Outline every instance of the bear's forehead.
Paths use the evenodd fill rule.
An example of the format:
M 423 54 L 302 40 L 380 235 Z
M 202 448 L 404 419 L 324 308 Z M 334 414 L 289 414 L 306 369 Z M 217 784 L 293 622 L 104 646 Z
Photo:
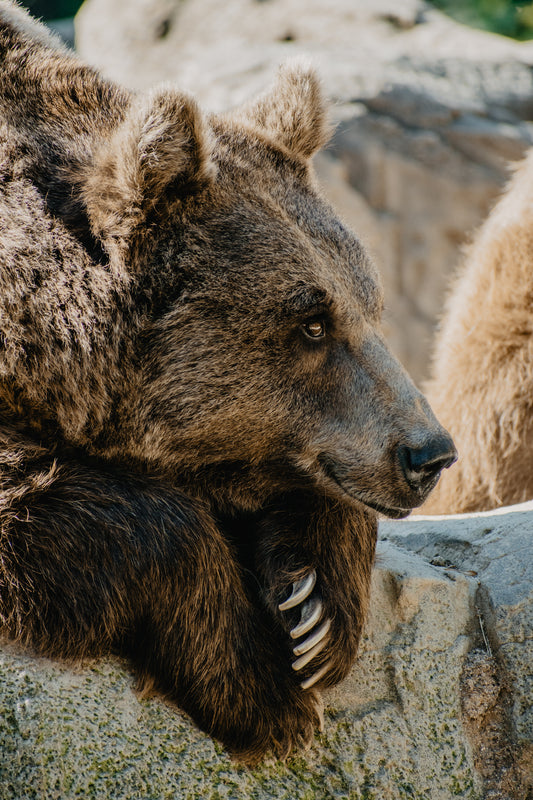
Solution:
M 208 224 L 212 244 L 219 253 L 215 259 L 229 280 L 238 282 L 243 293 L 263 293 L 263 302 L 280 303 L 291 309 L 290 298 L 299 298 L 298 302 L 312 307 L 315 297 L 321 293 L 324 302 L 346 310 L 357 305 L 367 316 L 380 317 L 383 301 L 381 282 L 374 264 L 358 238 L 342 224 L 331 207 L 320 195 L 306 165 L 292 159 L 268 143 L 249 142 L 243 137 L 237 143 L 233 140 L 218 151 L 218 173 L 212 197 L 208 204 L 212 212 Z

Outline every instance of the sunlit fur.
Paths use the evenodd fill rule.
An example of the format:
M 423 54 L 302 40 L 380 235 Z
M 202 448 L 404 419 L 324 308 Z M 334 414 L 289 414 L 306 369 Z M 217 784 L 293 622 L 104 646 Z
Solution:
M 43 653 L 72 658 L 115 652 L 128 656 L 142 680 L 165 693 L 233 752 L 252 762 L 272 748 L 282 756 L 310 737 L 319 720 L 319 695 L 301 689 L 300 682 L 328 662 L 318 688 L 340 681 L 352 665 L 366 612 L 376 533 L 375 503 L 403 516 L 428 493 L 407 486 L 396 453 L 400 443 L 417 446 L 440 429 L 425 402 L 387 349 L 379 328 L 382 294 L 376 271 L 358 240 L 344 228 L 317 191 L 308 157 L 327 140 L 329 125 L 318 79 L 306 65 L 285 66 L 271 91 L 232 115 L 206 117 L 190 97 L 168 86 L 137 96 L 108 82 L 60 48 L 4 0 L 0 6 L 0 616 L 6 633 Z M 290 625 L 277 609 L 296 579 L 313 569 L 331 627 L 327 647 L 299 676 L 291 667 Z M 319 344 L 306 337 L 304 322 L 320 316 L 328 333 Z
M 443 477 L 436 491 L 424 506 L 424 512 L 443 514 L 482 510 L 524 501 L 533 497 L 533 152 L 517 168 L 506 192 L 474 239 L 451 291 L 438 340 L 433 368 L 433 378 L 428 387 L 428 394 L 439 417 L 452 433 L 459 452 L 459 460 L 455 468 Z

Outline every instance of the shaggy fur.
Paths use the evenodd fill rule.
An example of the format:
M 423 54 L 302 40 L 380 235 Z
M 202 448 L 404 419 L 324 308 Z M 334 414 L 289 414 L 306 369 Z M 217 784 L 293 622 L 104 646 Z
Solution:
M 366 610 L 376 534 L 376 508 L 398 517 L 421 503 L 454 453 L 426 403 L 389 352 L 379 330 L 382 296 L 378 275 L 361 246 L 317 193 L 308 159 L 328 135 L 326 109 L 315 74 L 301 65 L 283 70 L 273 91 L 231 115 L 206 118 L 189 96 L 167 87 L 139 97 L 111 84 L 52 43 L 9 2 L 0 1 L 0 616 L 5 632 L 42 652 L 71 659 L 114 651 L 129 656 L 140 677 L 166 694 L 232 751 L 252 762 L 272 747 L 282 755 L 309 737 L 319 720 L 317 694 L 299 683 L 324 667 L 318 687 L 339 682 L 353 662 Z M 330 629 L 326 647 L 297 675 L 288 631 L 299 619 L 278 609 L 296 580 L 313 570 Z M 408 461 L 422 453 L 433 461 L 427 470 Z
M 433 368 L 434 376 L 428 387 L 428 394 L 439 416 L 452 433 L 459 450 L 459 461 L 455 468 L 446 475 L 424 508 L 426 513 L 454 513 L 485 510 L 530 499 L 533 495 L 533 151 L 518 168 L 506 192 L 481 229 L 469 251 L 463 267 L 451 291 L 437 346 Z

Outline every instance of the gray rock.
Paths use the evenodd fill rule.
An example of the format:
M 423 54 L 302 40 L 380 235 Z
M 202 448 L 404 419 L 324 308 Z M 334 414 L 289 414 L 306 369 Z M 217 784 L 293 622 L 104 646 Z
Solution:
M 381 535 L 401 548 L 419 554 L 432 563 L 439 564 L 450 576 L 468 574 L 475 577 L 483 591 L 478 601 L 478 609 L 485 622 L 485 634 L 492 650 L 504 663 L 514 685 L 514 722 L 519 740 L 533 743 L 533 502 L 478 514 L 446 517 L 413 517 L 400 524 L 383 522 L 381 526 Z
M 452 797 L 524 800 L 528 797 L 528 773 L 533 755 L 531 739 L 531 538 L 533 511 L 518 508 L 483 515 L 384 522 L 373 579 L 371 610 L 358 662 L 345 682 L 326 695 L 324 730 L 307 753 L 296 753 L 284 764 L 273 761 L 251 771 L 234 764 L 218 746 L 198 731 L 183 714 L 157 698 L 138 698 L 126 666 L 112 660 L 73 667 L 31 656 L 4 642 L 0 654 L 0 800 L 95 798 L 114 800 L 180 798 L 277 798 L 295 800 L 347 798 L 354 800 L 448 800 Z

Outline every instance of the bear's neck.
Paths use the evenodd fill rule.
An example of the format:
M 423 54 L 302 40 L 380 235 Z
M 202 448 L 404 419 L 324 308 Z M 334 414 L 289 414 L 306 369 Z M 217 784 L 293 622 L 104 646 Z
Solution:
M 2 5 L 0 14 L 0 209 L 3 228 L 0 249 L 0 416 L 46 430 L 57 428 L 68 441 L 82 444 L 102 430 L 111 412 L 118 384 L 122 389 L 129 348 L 121 321 L 129 310 L 118 306 L 118 296 L 125 307 L 129 304 L 126 277 L 115 274 L 109 267 L 109 258 L 91 232 L 76 184 L 77 176 L 91 158 L 93 149 L 123 118 L 130 95 L 102 78 L 54 41 L 44 28 L 18 15 L 18 9 Z M 26 29 L 31 23 L 39 35 Z

